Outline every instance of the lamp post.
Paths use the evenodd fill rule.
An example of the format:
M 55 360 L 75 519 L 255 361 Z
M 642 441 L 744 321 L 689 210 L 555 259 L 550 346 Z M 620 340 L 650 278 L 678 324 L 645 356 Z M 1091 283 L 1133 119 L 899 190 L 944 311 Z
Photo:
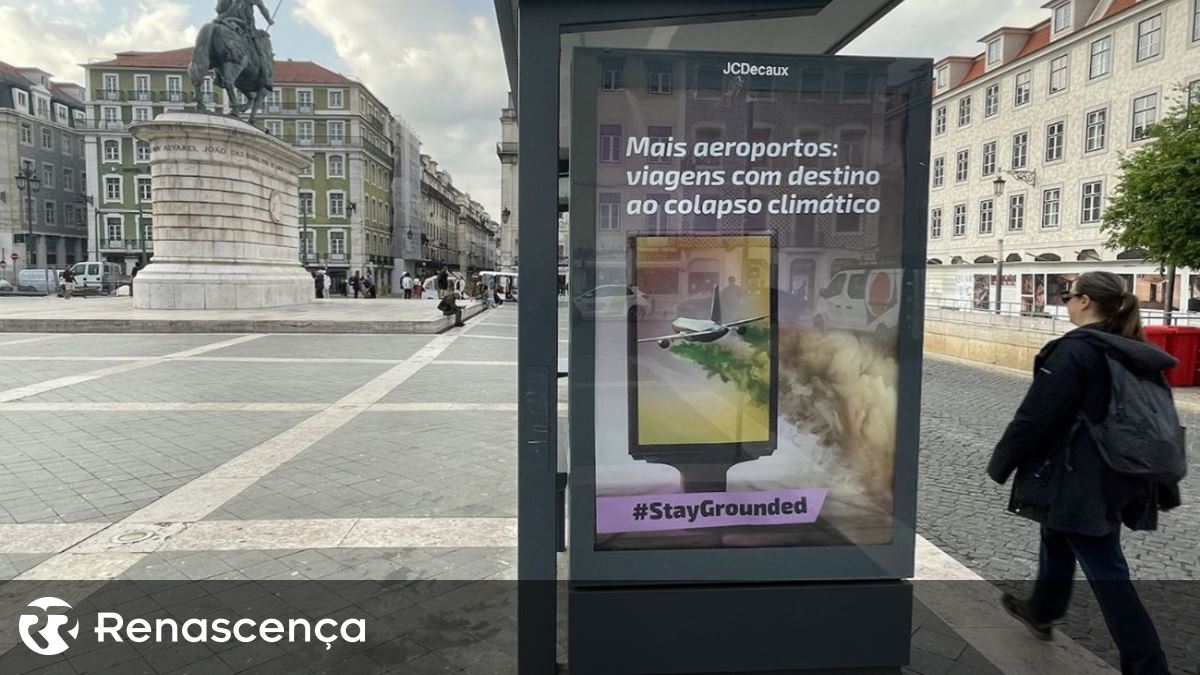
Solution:
M 1002 298 L 1003 276 L 1004 250 L 1004 242 L 1003 238 L 998 238 L 998 253 L 996 261 L 996 276 L 995 291 L 996 295 L 995 308 L 995 314 L 1002 314 Z M 993 182 L 994 196 L 998 198 L 1002 197 L 1004 193 L 1005 181 L 1002 176 L 998 176 Z M 997 212 L 1000 209 L 996 208 L 993 212 Z
M 18 191 L 25 193 L 28 232 L 25 239 L 26 247 L 26 267 L 30 268 L 34 263 L 34 256 L 37 248 L 33 245 L 34 227 L 33 195 L 40 191 L 41 182 L 31 162 L 27 160 L 17 173 L 16 180 Z

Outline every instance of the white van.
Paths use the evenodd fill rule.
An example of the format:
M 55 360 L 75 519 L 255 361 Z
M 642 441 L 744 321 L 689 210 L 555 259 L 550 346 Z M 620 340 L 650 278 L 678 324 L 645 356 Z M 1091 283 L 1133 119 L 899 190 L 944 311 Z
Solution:
M 818 330 L 842 330 L 880 335 L 891 335 L 898 325 L 902 269 L 849 269 L 836 273 L 818 296 L 812 327 Z
M 76 294 L 82 289 L 94 289 L 101 294 L 114 294 L 117 288 L 129 282 L 128 275 L 124 274 L 123 267 L 118 263 L 89 261 L 76 263 L 72 268 L 76 278 Z
M 27 291 L 31 290 L 45 294 L 53 294 L 58 293 L 62 286 L 62 270 L 55 268 L 51 269 L 23 269 L 18 272 L 17 291 Z

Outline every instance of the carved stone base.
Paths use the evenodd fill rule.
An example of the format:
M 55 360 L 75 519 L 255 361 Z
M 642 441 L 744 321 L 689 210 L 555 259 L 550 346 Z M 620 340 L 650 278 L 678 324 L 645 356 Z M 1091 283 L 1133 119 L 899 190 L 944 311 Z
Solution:
M 307 303 L 313 299 L 313 281 L 298 261 L 299 244 L 298 213 L 298 173 L 312 161 L 307 155 L 243 122 L 222 116 L 191 112 L 171 112 L 132 127 L 133 136 L 150 144 L 153 206 L 154 253 L 150 264 L 138 273 L 133 285 L 134 306 L 140 309 L 252 309 Z

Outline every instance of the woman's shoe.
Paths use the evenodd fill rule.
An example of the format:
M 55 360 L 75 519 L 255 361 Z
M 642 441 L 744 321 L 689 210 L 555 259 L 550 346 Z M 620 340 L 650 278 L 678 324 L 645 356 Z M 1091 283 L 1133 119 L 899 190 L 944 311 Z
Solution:
M 1033 619 L 1026 602 L 1021 600 L 1010 594 L 1006 593 L 1002 597 L 1001 603 L 1004 609 L 1027 628 L 1035 638 L 1044 641 L 1049 641 L 1053 639 L 1052 622 L 1041 622 Z

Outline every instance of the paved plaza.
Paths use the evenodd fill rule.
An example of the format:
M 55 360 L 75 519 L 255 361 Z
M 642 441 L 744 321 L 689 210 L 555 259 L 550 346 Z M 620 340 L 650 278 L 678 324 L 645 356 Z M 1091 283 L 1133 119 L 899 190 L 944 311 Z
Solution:
M 202 334 L 0 334 L 0 439 L 0 579 L 36 580 L 448 582 L 406 609 L 410 622 L 426 616 L 430 623 L 406 638 L 406 648 L 375 655 L 400 673 L 515 673 L 515 615 L 511 611 L 516 555 L 516 309 L 508 304 L 439 335 Z M 1062 627 L 1065 635 L 1051 646 L 1033 642 L 995 607 L 997 589 L 982 579 L 1013 585 L 1032 578 L 1037 553 L 1035 525 L 1003 513 L 1008 489 L 993 485 L 982 472 L 988 456 L 1029 382 L 1024 376 L 932 358 L 925 365 L 917 577 L 918 581 L 912 673 L 1111 673 L 1115 655 L 1095 612 Z M 1194 470 L 1185 485 L 1185 506 L 1164 517 L 1162 531 L 1126 538 L 1131 567 L 1148 595 L 1177 600 L 1153 605 L 1174 663 L 1194 669 L 1200 644 L 1196 631 L 1200 602 L 1188 581 L 1200 577 L 1200 491 Z M 489 600 L 472 601 L 481 618 L 465 625 L 436 619 L 439 596 L 462 591 L 463 583 L 487 584 Z M 271 666 L 227 658 L 222 669 L 195 668 L 177 652 L 144 667 L 145 672 L 286 672 L 291 655 Z M 15 644 L 13 634 L 0 631 L 0 655 Z M 1184 423 L 1195 426 L 1200 418 L 1187 408 Z

